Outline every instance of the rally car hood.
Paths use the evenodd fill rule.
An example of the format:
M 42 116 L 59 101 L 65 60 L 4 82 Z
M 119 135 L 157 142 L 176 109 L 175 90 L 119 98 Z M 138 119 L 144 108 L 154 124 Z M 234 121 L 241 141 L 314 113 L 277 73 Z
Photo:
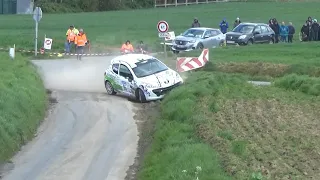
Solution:
M 177 73 L 174 71 L 170 69 L 167 70 L 156 74 L 155 74 L 145 77 L 139 79 L 141 85 L 153 86 L 152 87 L 153 89 L 160 88 L 168 87 L 173 85 L 179 82 L 180 81 L 178 77 L 180 77 L 179 75 L 177 78 Z

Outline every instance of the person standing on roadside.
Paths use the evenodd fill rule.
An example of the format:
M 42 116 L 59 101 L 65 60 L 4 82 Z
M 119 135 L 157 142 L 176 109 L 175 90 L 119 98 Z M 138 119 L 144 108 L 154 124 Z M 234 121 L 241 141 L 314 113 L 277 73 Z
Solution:
M 87 43 L 87 39 L 86 35 L 83 30 L 84 29 L 80 29 L 78 34 L 75 39 L 75 41 L 77 52 L 77 60 L 81 60 L 81 58 L 84 52 L 84 49 Z
M 295 33 L 295 29 L 292 23 L 293 22 L 289 22 L 288 29 L 288 33 L 289 31 L 288 36 L 288 42 L 291 43 L 292 43 L 293 37 L 293 36 Z
M 274 28 L 272 28 L 275 33 L 275 43 L 278 43 L 279 41 L 280 30 L 280 26 L 275 18 L 273 18 L 272 21 L 273 25 L 271 26 Z
M 308 20 L 307 20 L 308 34 L 308 41 L 312 41 L 312 21 Z
M 191 26 L 193 28 L 197 27 L 201 27 L 200 22 L 199 24 L 198 17 L 197 19 L 195 16 L 194 21 Z
M 75 38 L 79 32 L 74 26 L 75 25 L 71 25 L 67 31 L 66 34 L 67 39 L 65 43 L 65 51 L 66 53 L 70 53 L 70 51 L 72 47 L 74 44 Z
M 306 21 L 304 25 L 302 27 L 300 31 L 301 33 L 301 41 L 308 41 L 309 37 L 309 32 L 308 21 Z
M 234 28 L 240 24 L 241 22 L 240 18 L 238 17 L 237 17 L 234 23 L 233 29 Z
M 280 27 L 280 32 L 281 42 L 287 42 L 288 32 L 289 34 L 288 26 L 285 25 L 285 21 L 284 23 L 283 21 Z
M 319 40 L 318 39 L 319 27 L 319 22 L 318 24 L 317 19 L 314 19 L 312 24 L 311 27 L 312 40 L 315 41 Z
M 225 18 L 224 18 L 219 25 L 220 27 L 221 32 L 224 34 L 226 34 L 229 26 L 228 27 L 228 23 Z

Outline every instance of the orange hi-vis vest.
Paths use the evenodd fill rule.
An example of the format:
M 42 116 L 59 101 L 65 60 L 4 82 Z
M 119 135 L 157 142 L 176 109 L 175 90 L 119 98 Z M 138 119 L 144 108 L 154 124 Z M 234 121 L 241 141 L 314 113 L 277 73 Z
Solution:
M 70 42 L 74 42 L 75 40 L 75 38 L 77 34 L 77 30 L 73 29 L 75 30 L 70 30 L 70 28 L 67 32 L 67 40 Z
M 123 44 L 121 48 L 121 51 L 127 50 L 132 51 L 135 49 L 133 47 L 130 43 L 129 45 Z
M 75 44 L 78 46 L 85 46 L 85 45 L 87 42 L 87 38 L 85 34 L 78 34 L 75 38 Z

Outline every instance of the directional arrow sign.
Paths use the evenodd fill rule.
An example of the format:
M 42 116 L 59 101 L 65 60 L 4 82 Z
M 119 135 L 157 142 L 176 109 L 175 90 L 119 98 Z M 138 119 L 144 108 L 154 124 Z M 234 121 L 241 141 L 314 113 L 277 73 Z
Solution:
M 41 19 L 42 17 L 42 11 L 40 7 L 36 7 L 33 13 L 33 18 L 38 24 Z

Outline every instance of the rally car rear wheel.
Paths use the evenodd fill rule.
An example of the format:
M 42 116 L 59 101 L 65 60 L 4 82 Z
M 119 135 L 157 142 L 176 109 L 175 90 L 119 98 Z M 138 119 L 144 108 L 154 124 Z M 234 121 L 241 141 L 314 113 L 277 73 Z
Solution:
M 146 102 L 146 98 L 144 93 L 141 89 L 137 89 L 136 92 L 136 97 L 139 102 L 144 103 Z
M 113 95 L 117 93 L 115 92 L 113 87 L 111 83 L 109 81 L 105 81 L 105 86 L 106 90 L 109 95 Z

